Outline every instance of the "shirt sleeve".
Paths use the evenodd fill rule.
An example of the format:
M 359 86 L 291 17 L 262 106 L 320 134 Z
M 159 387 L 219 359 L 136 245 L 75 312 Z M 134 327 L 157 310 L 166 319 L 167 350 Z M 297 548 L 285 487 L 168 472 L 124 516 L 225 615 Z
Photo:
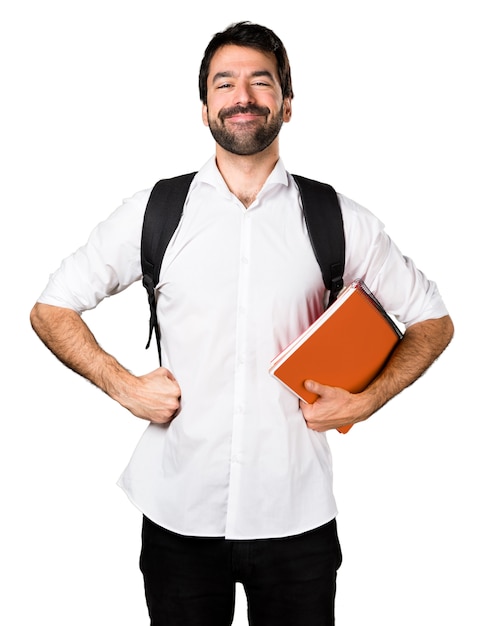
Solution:
M 448 312 L 435 282 L 428 279 L 409 257 L 404 256 L 385 231 L 384 224 L 369 211 L 346 197 L 339 195 L 344 221 L 346 245 L 345 276 L 345 285 L 356 279 L 362 279 L 386 310 L 407 328 L 415 323 L 429 319 L 445 316 Z
M 41 303 L 72 309 L 79 313 L 95 308 L 104 298 L 122 291 L 134 282 L 140 279 L 142 274 L 140 254 L 141 234 L 144 213 L 151 190 L 144 190 L 127 199 L 107 219 L 96 226 L 85 245 L 63 260 L 59 268 L 51 275 L 48 283 L 38 300 Z

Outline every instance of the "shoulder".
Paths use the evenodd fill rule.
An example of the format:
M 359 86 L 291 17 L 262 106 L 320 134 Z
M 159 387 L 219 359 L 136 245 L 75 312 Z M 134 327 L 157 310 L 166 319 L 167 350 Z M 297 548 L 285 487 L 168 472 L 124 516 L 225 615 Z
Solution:
M 338 197 L 343 215 L 346 218 L 350 220 L 361 221 L 365 223 L 374 223 L 379 225 L 382 227 L 384 226 L 380 219 L 367 208 L 341 193 L 337 192 Z

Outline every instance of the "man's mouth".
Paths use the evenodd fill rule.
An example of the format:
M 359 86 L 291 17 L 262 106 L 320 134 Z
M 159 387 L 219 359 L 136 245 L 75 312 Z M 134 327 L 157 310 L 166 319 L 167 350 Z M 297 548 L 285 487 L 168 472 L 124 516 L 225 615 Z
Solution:
M 256 120 L 264 116 L 260 116 L 256 114 L 234 114 L 236 115 L 229 116 L 225 118 L 229 121 L 234 122 L 247 122 Z

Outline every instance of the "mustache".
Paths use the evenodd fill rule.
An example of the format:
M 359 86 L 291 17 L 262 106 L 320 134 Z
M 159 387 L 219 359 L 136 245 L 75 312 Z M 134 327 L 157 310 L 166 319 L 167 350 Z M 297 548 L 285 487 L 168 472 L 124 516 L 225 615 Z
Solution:
M 270 113 L 270 109 L 268 107 L 264 107 L 257 105 L 251 104 L 253 105 L 244 106 L 238 105 L 229 108 L 221 109 L 218 116 L 221 121 L 229 117 L 240 114 L 251 114 L 255 115 L 266 116 Z

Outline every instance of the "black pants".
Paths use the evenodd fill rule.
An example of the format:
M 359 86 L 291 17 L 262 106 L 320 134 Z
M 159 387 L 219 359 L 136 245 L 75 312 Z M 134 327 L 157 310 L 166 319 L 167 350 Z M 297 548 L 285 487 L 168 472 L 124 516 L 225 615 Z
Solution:
M 235 583 L 240 582 L 244 586 L 248 607 L 249 625 L 254 626 L 334 626 L 334 601 L 336 589 L 336 573 L 341 563 L 341 553 L 335 520 L 310 532 L 282 539 L 232 541 L 221 538 L 186 537 L 169 532 L 144 517 L 140 566 L 144 577 L 146 598 L 152 626 L 228 626 L 232 624 L 234 609 Z

